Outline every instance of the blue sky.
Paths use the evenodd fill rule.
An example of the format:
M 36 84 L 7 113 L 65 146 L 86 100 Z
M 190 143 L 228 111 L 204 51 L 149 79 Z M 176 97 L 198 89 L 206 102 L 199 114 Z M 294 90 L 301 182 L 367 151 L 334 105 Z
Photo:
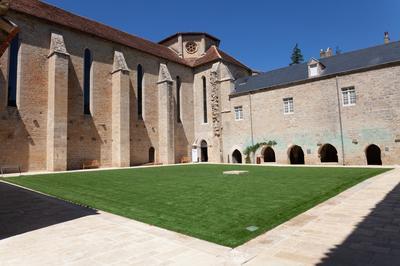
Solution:
M 330 47 L 334 49 L 338 46 L 344 52 L 376 45 L 383 43 L 383 32 L 390 31 L 391 41 L 398 41 L 400 37 L 400 0 L 352 0 L 320 1 L 316 0 L 298 1 L 281 0 L 275 1 L 249 0 L 245 1 L 211 0 L 192 1 L 174 0 L 165 1 L 93 0 L 45 0 L 47 2 L 72 12 L 98 21 L 133 34 L 156 42 L 176 32 L 183 31 L 201 31 L 207 32 L 221 39 L 221 48 L 247 65 L 255 69 L 265 71 L 289 65 L 292 47 L 298 42 L 306 60 L 312 57 L 319 57 L 319 49 Z

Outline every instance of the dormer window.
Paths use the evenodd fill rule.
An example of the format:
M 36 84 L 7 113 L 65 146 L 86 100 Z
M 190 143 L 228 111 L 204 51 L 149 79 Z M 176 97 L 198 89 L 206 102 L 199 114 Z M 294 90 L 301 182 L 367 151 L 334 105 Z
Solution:
M 310 77 L 318 76 L 318 64 L 313 64 L 309 66 L 309 71 Z
M 311 78 L 316 77 L 321 75 L 325 66 L 317 60 L 313 58 L 309 61 L 308 66 L 308 74 L 309 78 Z

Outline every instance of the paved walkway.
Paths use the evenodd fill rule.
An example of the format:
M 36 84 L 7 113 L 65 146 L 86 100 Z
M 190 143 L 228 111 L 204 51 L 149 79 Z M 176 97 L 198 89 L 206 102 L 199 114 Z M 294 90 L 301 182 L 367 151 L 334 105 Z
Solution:
M 32 192 L 3 184 L 0 189 L 0 265 L 182 265 L 369 265 L 400 265 L 400 167 L 392 171 L 365 181 L 268 232 L 235 249 L 224 247 L 107 213 L 90 210 Z M 21 209 L 19 214 L 12 213 L 2 202 L 13 190 L 18 190 L 15 197 L 37 203 Z M 25 217 L 21 223 L 8 226 L 18 215 Z

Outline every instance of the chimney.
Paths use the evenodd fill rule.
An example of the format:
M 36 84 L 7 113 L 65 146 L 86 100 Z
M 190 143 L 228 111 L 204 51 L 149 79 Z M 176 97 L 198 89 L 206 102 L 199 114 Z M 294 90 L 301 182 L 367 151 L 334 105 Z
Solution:
M 333 55 L 333 51 L 331 47 L 330 49 L 329 46 L 326 51 L 322 49 L 320 51 L 320 58 L 324 58 L 331 57 Z
M 384 35 L 384 44 L 388 44 L 390 41 L 389 32 L 385 32 Z

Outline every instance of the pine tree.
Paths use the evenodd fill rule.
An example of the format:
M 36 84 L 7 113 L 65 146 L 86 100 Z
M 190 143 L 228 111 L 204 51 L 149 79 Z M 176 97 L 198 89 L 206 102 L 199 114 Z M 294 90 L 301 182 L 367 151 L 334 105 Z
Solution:
M 291 62 L 292 61 L 290 65 L 299 64 L 303 62 L 304 60 L 301 50 L 298 46 L 297 42 L 295 46 L 293 49 L 293 50 L 291 58 Z

